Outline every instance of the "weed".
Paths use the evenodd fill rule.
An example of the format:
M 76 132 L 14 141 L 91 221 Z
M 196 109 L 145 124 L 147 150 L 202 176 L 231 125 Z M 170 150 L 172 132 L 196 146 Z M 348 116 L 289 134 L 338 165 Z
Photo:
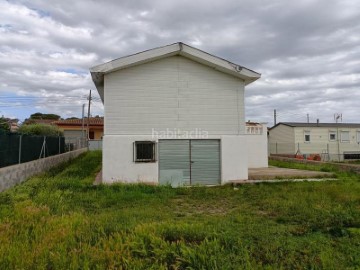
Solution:
M 235 191 L 231 185 L 219 187 L 172 188 L 167 186 L 129 185 L 121 184 L 92 186 L 94 179 L 101 166 L 101 152 L 89 152 L 76 159 L 0 194 L 0 269 L 287 269 L 360 269 L 360 182 L 357 176 L 351 173 L 341 173 L 331 166 L 315 167 L 319 170 L 336 173 L 339 181 L 323 182 L 269 183 L 239 186 Z M 302 164 L 295 167 L 313 169 L 310 165 Z M 280 164 L 291 168 L 292 164 Z

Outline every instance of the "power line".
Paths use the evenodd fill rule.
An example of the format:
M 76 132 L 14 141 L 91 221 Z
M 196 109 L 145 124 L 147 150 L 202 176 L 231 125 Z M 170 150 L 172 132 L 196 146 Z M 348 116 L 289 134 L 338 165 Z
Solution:
M 81 99 L 86 99 L 89 97 L 86 95 L 82 95 L 81 97 L 77 96 L 52 96 L 48 97 L 44 96 L 37 97 L 31 96 L 14 96 L 0 95 L 0 108 L 10 108 L 14 107 L 18 108 L 22 108 L 51 105 L 52 107 L 71 108 L 78 106 L 79 103 L 81 103 Z M 101 101 L 99 97 L 93 97 L 92 99 L 97 106 L 96 107 L 100 106 Z

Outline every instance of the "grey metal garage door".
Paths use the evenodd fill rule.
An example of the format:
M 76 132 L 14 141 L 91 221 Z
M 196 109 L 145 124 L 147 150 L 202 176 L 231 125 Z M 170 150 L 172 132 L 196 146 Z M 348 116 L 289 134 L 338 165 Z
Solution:
M 220 140 L 159 140 L 159 164 L 160 184 L 171 184 L 172 186 L 195 185 L 216 185 L 220 183 Z
M 191 152 L 191 185 L 216 185 L 220 183 L 220 140 L 190 140 Z

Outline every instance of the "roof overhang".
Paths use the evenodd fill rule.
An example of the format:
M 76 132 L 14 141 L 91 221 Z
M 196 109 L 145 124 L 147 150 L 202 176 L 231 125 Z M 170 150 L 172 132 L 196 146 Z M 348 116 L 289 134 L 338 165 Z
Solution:
M 123 69 L 150 62 L 171 56 L 180 55 L 207 66 L 214 68 L 214 69 L 242 79 L 246 85 L 250 84 L 261 77 L 262 75 L 245 67 L 238 65 L 195 48 L 180 42 L 166 46 L 157 48 L 156 48 L 121 58 L 116 59 L 106 63 L 95 66 L 90 69 L 92 79 L 103 102 L 104 100 L 104 75 L 113 72 Z

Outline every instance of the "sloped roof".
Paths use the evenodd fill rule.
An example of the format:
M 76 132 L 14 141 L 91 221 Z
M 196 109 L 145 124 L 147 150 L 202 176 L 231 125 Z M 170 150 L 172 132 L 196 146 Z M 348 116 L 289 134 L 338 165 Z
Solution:
M 278 124 L 270 128 L 270 130 L 280 125 L 283 125 L 291 127 L 314 127 L 333 128 L 360 128 L 360 124 L 358 123 L 313 123 L 293 122 L 279 122 Z
M 251 83 L 260 78 L 261 74 L 245 67 L 231 62 L 216 56 L 210 54 L 180 42 L 152 49 L 135 54 L 116 59 L 106 63 L 95 66 L 90 69 L 92 79 L 99 93 L 102 100 L 104 101 L 104 75 L 118 70 L 127 68 L 171 56 L 180 55 L 205 65 L 215 68 L 215 69 L 242 79 L 246 85 Z
M 67 120 L 61 120 L 55 121 L 52 123 L 60 126 L 63 125 L 82 125 L 82 119 L 65 119 Z M 96 125 L 103 126 L 104 124 L 104 118 L 102 117 L 93 117 L 89 118 L 89 125 Z M 87 118 L 84 119 L 84 124 L 87 125 Z

